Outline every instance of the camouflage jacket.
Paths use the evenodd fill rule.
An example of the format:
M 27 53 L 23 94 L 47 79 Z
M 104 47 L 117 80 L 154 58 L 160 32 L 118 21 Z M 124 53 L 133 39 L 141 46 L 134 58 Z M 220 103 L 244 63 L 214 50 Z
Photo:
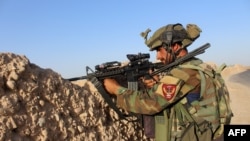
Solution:
M 124 110 L 136 113 L 152 115 L 160 112 L 164 109 L 168 108 L 176 102 L 183 98 L 187 93 L 199 94 L 200 90 L 200 79 L 197 71 L 195 70 L 189 69 L 185 69 L 178 67 L 177 67 L 167 72 L 162 73 L 160 77 L 160 81 L 155 84 L 151 89 L 136 91 L 130 90 L 126 88 L 122 87 L 119 89 L 119 93 L 117 96 L 117 105 Z
M 178 140 L 182 135 L 182 134 L 187 131 L 183 130 L 188 127 L 190 123 L 190 119 L 186 118 L 183 112 L 182 114 L 179 109 L 175 105 L 181 104 L 192 115 L 192 119 L 196 119 L 200 121 L 207 120 L 207 118 L 209 122 L 216 122 L 220 119 L 213 115 L 217 114 L 210 113 L 203 115 L 197 111 L 200 107 L 190 106 L 197 102 L 200 98 L 201 86 L 201 76 L 197 70 L 188 68 L 184 68 L 179 65 L 168 72 L 164 72 L 163 75 L 161 73 L 160 81 L 155 84 L 152 88 L 145 90 L 133 91 L 123 87 L 119 88 L 119 93 L 117 96 L 117 106 L 127 111 L 141 114 L 154 115 L 158 115 L 164 111 L 168 111 L 168 117 L 172 117 L 167 119 L 169 124 L 168 125 L 166 132 L 168 132 L 168 140 Z M 204 107 L 208 106 L 215 107 L 213 103 L 216 97 L 213 93 L 215 90 L 211 78 L 206 78 L 206 90 L 204 90 L 203 96 L 208 101 Z M 190 62 L 193 64 L 201 64 L 202 60 L 196 59 L 182 64 L 183 65 L 190 64 Z M 213 112 L 216 112 L 216 110 L 209 110 Z M 214 129 L 213 130 L 217 129 L 217 125 Z

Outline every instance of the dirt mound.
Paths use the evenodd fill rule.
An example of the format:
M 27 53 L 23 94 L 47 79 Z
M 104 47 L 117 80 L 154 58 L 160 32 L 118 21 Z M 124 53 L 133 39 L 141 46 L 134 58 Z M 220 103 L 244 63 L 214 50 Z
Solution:
M 96 91 L 91 83 L 87 81 L 81 86 L 72 83 L 64 79 L 57 73 L 50 69 L 44 69 L 32 63 L 24 56 L 17 55 L 12 53 L 0 53 L 0 136 L 0 140 L 34 141 L 35 140 L 43 141 L 56 140 L 66 140 L 70 141 L 89 140 L 93 141 L 98 140 L 112 141 L 113 140 L 119 140 L 123 141 L 128 140 L 147 140 L 142 131 L 139 122 L 129 122 L 125 120 L 117 120 L 119 119 L 117 115 L 104 101 L 100 94 Z
M 246 66 L 242 66 L 242 65 L 237 64 L 235 65 L 228 66 L 223 70 L 222 75 L 223 75 L 225 79 L 227 79 L 231 76 L 238 73 L 243 72 L 247 70 L 247 67 Z
M 230 81 L 242 84 L 249 87 L 250 85 L 250 80 L 249 82 L 250 74 L 250 70 L 247 70 L 233 75 L 229 78 L 229 82 Z

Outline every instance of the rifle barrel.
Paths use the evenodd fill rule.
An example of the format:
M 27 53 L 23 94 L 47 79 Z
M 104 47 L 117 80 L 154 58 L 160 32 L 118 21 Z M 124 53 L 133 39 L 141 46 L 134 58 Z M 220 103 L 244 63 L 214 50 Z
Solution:
M 79 77 L 69 78 L 65 80 L 73 81 L 85 79 L 89 78 L 86 76 L 80 76 L 82 77 Z

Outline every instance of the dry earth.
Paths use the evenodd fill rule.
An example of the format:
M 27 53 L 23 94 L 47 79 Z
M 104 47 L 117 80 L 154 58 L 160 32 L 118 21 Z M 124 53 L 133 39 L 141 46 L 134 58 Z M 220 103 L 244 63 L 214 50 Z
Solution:
M 44 69 L 32 63 L 24 56 L 11 53 L 0 53 L 0 141 L 49 141 L 60 140 L 77 141 L 81 140 L 88 141 L 97 141 L 102 140 L 109 141 L 146 140 L 150 140 L 145 137 L 139 122 L 129 122 L 125 120 L 119 120 L 118 116 L 104 101 L 93 85 L 87 81 L 77 81 L 72 83 L 63 79 L 61 75 L 50 69 Z M 248 99 L 250 99 L 249 87 L 250 81 L 250 69 L 243 66 L 235 65 L 224 69 L 223 74 L 231 94 L 232 106 L 235 115 L 231 124 L 250 124 L 250 112 Z
M 10 53 L 1 53 L 0 56 L 0 140 L 4 141 L 8 140 L 13 141 L 53 141 L 57 140 L 80 141 L 92 141 L 103 140 L 107 141 L 140 140 L 147 140 L 142 133 L 142 128 L 138 122 L 129 122 L 125 120 L 119 120 L 118 116 L 109 107 L 103 100 L 101 96 L 90 82 L 86 82 L 80 86 L 65 80 L 57 73 L 50 69 L 44 69 L 32 63 L 25 57 Z

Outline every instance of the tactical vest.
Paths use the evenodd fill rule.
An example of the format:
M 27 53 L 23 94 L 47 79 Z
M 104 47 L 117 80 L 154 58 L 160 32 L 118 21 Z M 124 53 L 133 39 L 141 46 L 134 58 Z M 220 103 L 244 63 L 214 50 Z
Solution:
M 165 109 L 160 115 L 155 115 L 155 137 L 156 141 L 210 141 L 219 137 L 223 134 L 224 130 L 224 125 L 229 124 L 232 116 L 232 111 L 230 107 L 230 103 L 229 94 L 227 88 L 223 79 L 220 73 L 226 67 L 223 64 L 219 69 L 215 70 L 210 66 L 206 64 L 199 60 L 194 60 L 179 66 L 179 68 L 184 68 L 197 70 L 199 74 L 198 76 L 201 82 L 200 98 L 190 103 L 187 102 L 187 98 L 185 97 L 177 103 L 170 108 Z

